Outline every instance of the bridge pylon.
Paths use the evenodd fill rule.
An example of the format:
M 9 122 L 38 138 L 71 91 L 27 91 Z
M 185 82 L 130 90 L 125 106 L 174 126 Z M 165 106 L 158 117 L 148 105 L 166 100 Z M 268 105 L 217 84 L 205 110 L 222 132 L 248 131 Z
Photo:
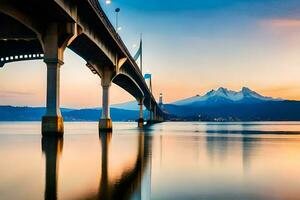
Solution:
M 42 120 L 42 136 L 62 136 L 64 132 L 64 124 L 60 109 L 60 68 L 63 64 L 63 55 L 68 43 L 70 39 L 74 34 L 74 32 L 69 32 L 68 26 L 72 24 L 50 23 L 47 26 L 47 27 L 43 42 L 44 44 L 44 61 L 47 66 L 47 94 L 46 113 Z
M 101 76 L 102 96 L 102 113 L 101 117 L 99 121 L 99 131 L 102 132 L 111 132 L 112 130 L 112 120 L 110 116 L 110 89 L 113 77 L 115 76 L 115 74 L 114 70 L 113 70 L 108 67 L 104 67 L 101 71 Z
M 138 127 L 141 128 L 143 128 L 144 124 L 143 108 L 143 106 L 144 98 L 140 98 L 139 100 L 138 98 L 139 112 Z

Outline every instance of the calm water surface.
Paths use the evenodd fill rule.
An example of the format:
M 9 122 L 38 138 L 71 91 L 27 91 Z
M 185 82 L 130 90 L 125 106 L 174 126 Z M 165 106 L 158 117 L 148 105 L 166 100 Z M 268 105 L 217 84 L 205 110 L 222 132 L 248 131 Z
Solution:
M 0 123 L 0 199 L 108 199 L 159 199 L 163 200 L 194 199 L 300 199 L 300 128 L 300 123 L 294 122 L 238 123 L 176 123 L 169 122 L 155 125 L 145 130 L 136 129 L 136 123 L 115 123 L 113 134 L 99 134 L 97 130 L 97 123 L 65 123 L 65 135 L 63 139 L 41 138 L 40 123 Z

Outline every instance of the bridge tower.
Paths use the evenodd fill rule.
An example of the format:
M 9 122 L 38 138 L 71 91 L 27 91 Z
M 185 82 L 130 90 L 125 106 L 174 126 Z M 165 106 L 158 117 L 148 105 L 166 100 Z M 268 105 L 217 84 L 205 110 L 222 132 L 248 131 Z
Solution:
M 163 95 L 164 94 L 160 93 L 159 100 L 159 106 L 162 110 L 163 106 Z
M 152 74 L 148 73 L 147 72 L 144 76 L 144 78 L 149 89 L 152 94 Z M 151 100 L 150 102 L 149 117 L 149 121 L 153 121 L 154 117 L 154 112 L 155 108 L 154 107 L 151 103 Z

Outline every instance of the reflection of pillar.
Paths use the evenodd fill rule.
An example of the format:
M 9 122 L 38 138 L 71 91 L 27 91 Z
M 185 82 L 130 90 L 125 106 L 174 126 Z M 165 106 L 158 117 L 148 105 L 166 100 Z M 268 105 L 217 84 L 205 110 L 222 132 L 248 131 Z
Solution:
M 210 136 L 208 130 L 206 130 L 206 150 L 208 159 L 213 162 L 217 161 L 219 162 L 224 160 L 228 155 L 228 137 L 218 136 Z
M 109 144 L 112 136 L 112 132 L 100 132 L 100 136 L 102 153 L 102 165 L 100 185 L 99 192 L 99 199 L 110 199 L 111 193 L 109 186 L 108 171 L 108 154 Z
M 141 128 L 142 128 L 144 124 L 143 111 L 143 98 L 142 98 L 138 100 L 139 102 L 138 101 L 139 105 L 139 112 L 138 127 Z
M 47 103 L 46 114 L 42 120 L 42 135 L 62 135 L 64 131 L 63 123 L 63 119 L 61 115 L 60 108 L 60 102 L 59 104 L 60 94 L 59 90 L 60 88 L 60 67 L 63 63 L 63 52 L 65 47 L 58 47 L 59 37 L 58 24 L 51 24 L 48 28 L 47 33 L 45 36 L 45 42 L 44 46 L 45 50 L 45 56 L 44 61 L 47 65 Z
M 46 163 L 46 167 L 45 186 L 45 190 L 44 199 L 48 200 L 53 200 L 57 199 L 57 185 L 58 175 L 59 163 L 59 159 L 62 153 L 63 147 L 63 138 L 59 137 L 60 138 L 54 137 L 43 137 L 42 140 L 42 150 L 45 155 Z
M 145 148 L 144 144 L 145 140 L 145 135 L 141 130 L 138 137 L 138 150 L 136 166 L 135 168 L 136 172 L 135 172 L 137 176 L 137 181 L 138 179 L 136 186 L 137 186 L 135 190 L 135 199 L 142 200 L 142 184 L 145 160 L 144 158 L 145 154 L 144 148 Z
M 99 130 L 102 131 L 108 131 L 108 132 L 112 130 L 112 121 L 110 117 L 110 96 L 109 92 L 112 80 L 112 72 L 110 69 L 106 68 L 104 68 L 102 74 L 101 78 L 102 92 L 102 114 L 101 118 L 99 122 Z
M 102 153 L 102 163 L 101 178 L 100 182 L 99 189 L 97 196 L 91 196 L 83 199 L 103 199 L 107 200 L 124 199 L 150 199 L 151 191 L 151 163 L 150 159 L 151 151 L 151 137 L 146 137 L 143 129 L 139 129 L 141 134 L 138 137 L 138 150 L 137 154 L 136 161 L 132 168 L 124 170 L 124 171 L 118 180 L 109 180 L 108 172 L 109 168 L 109 145 L 111 140 L 112 134 L 111 132 L 100 132 L 100 137 Z M 146 175 L 148 177 L 143 177 Z
M 252 140 L 254 140 L 253 139 L 244 135 L 243 135 L 241 140 L 242 150 L 242 157 L 243 171 L 245 176 L 250 170 L 251 168 L 251 156 L 253 149 L 255 146 L 255 145 Z M 256 138 L 255 141 L 256 142 L 258 142 Z
M 139 134 L 143 135 L 143 149 L 144 147 L 143 154 L 143 161 L 142 168 L 141 173 L 142 171 L 141 190 L 141 200 L 147 200 L 151 199 L 151 184 L 152 160 L 152 136 L 150 132 L 146 133 L 144 132 Z

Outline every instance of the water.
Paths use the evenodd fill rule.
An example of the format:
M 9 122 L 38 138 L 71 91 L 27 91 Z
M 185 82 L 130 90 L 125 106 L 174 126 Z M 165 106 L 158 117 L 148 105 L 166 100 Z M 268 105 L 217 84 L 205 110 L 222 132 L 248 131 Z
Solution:
M 170 122 L 155 125 L 146 130 L 138 130 L 135 123 L 115 123 L 113 134 L 98 134 L 97 129 L 97 123 L 65 123 L 65 135 L 63 139 L 56 139 L 42 138 L 40 132 L 40 123 L 0 123 L 0 199 L 138 199 L 160 199 L 164 200 L 191 199 L 300 199 L 300 128 L 300 123 L 296 122 L 224 123 L 177 123 Z

